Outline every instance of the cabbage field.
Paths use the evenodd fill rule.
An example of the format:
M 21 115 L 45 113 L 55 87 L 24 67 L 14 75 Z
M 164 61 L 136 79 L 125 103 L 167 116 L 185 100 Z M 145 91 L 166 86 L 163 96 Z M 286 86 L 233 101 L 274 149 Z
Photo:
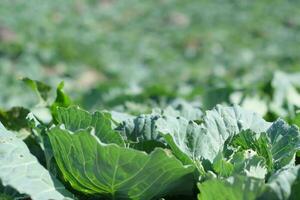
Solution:
M 214 200 L 300 200 L 300 1 L 296 0 L 160 0 L 152 1 L 124 0 L 1 0 L 0 5 L 0 200 Z

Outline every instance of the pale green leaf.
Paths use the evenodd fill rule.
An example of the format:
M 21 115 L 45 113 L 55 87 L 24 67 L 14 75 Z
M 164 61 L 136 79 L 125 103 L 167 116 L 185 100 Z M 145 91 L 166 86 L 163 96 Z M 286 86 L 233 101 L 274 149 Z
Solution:
M 266 190 L 260 198 L 262 200 L 287 200 L 285 199 L 295 200 L 299 199 L 300 195 L 300 165 L 296 166 L 294 166 L 289 168 L 285 168 L 278 171 L 270 177 L 269 181 L 266 185 Z
M 267 134 L 269 139 L 270 139 L 271 148 L 271 152 L 273 157 L 274 167 L 276 169 L 282 168 L 284 166 L 289 164 L 294 161 L 295 155 L 298 149 L 299 151 L 300 149 L 300 134 L 299 129 L 295 126 L 291 126 L 282 120 L 277 120 L 277 121 L 273 123 L 269 130 L 267 130 Z
M 269 170 L 276 170 L 281 168 L 288 164 L 293 163 L 295 155 L 298 149 L 300 149 L 300 136 L 299 129 L 295 126 L 290 126 L 282 120 L 278 120 L 272 124 L 272 125 L 266 132 L 261 134 L 250 131 L 244 131 L 238 135 L 233 139 L 233 145 L 241 148 L 245 150 L 250 149 L 256 151 L 258 155 L 263 156 L 266 160 Z
M 163 137 L 161 136 L 157 130 L 156 122 L 161 116 L 158 114 L 150 114 L 148 115 L 141 115 L 133 119 L 131 118 L 123 122 L 117 129 L 127 140 L 138 142 L 141 141 L 151 140 L 162 141 Z
M 22 140 L 17 138 L 13 133 L 7 131 L 0 122 L 0 178 L 4 186 L 8 186 L 12 187 L 21 193 L 24 193 L 30 196 L 31 199 L 36 200 L 46 200 L 51 199 L 60 200 L 67 199 L 64 195 L 70 196 L 69 193 L 60 182 L 50 175 L 49 173 L 38 161 L 30 152 L 26 145 Z
M 210 111 L 207 111 L 205 116 L 203 118 L 203 123 L 199 125 L 192 121 L 189 121 L 180 117 L 175 118 L 168 115 L 165 119 L 161 118 L 157 121 L 158 130 L 164 135 L 166 140 L 173 150 L 176 145 L 175 155 L 179 157 L 183 157 L 183 154 L 193 160 L 199 160 L 203 159 L 211 161 L 211 164 L 220 151 L 222 151 L 226 140 L 244 130 L 250 129 L 256 132 L 261 132 L 266 131 L 269 127 L 271 125 L 256 114 L 243 109 L 238 106 L 230 107 L 219 106 Z
M 300 107 L 300 94 L 297 90 L 300 86 L 300 73 L 296 73 L 288 74 L 281 71 L 276 71 L 274 75 L 274 77 L 271 84 L 273 88 L 274 92 L 273 93 L 273 97 L 272 101 L 270 105 L 270 109 L 278 115 L 282 117 L 287 117 L 288 113 L 290 115 L 294 115 L 295 107 Z

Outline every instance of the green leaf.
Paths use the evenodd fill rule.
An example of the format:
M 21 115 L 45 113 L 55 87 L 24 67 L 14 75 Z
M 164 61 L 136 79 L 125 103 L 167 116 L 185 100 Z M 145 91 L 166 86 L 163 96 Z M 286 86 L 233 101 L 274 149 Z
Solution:
M 157 130 L 156 120 L 157 121 L 161 116 L 158 114 L 156 114 L 152 113 L 154 114 L 141 115 L 135 118 L 131 117 L 124 121 L 116 128 L 120 133 L 126 141 L 130 147 L 138 150 L 145 151 L 149 153 L 157 147 L 167 148 L 167 146 L 165 142 L 163 137 L 161 136 Z M 186 164 L 188 163 L 183 163 Z
M 264 133 L 258 134 L 251 131 L 245 131 L 241 133 L 234 138 L 232 143 L 235 147 L 239 147 L 245 150 L 250 149 L 256 151 L 258 155 L 262 156 L 266 159 L 268 167 L 270 171 L 279 169 L 289 164 L 294 161 L 295 154 L 300 147 L 300 134 L 298 128 L 294 126 L 290 126 L 282 120 L 278 120 L 272 124 L 272 126 Z
M 9 110 L 6 111 L 0 110 L 0 120 L 5 127 L 10 130 L 17 131 L 18 131 L 23 128 L 27 128 L 27 122 L 26 118 L 30 111 L 29 110 L 22 107 L 14 107 Z
M 156 124 L 160 133 L 162 133 L 165 140 L 172 150 L 173 154 L 185 164 L 189 164 L 194 163 L 200 171 L 201 167 L 198 161 L 202 158 L 196 153 L 198 147 L 196 146 L 199 141 L 197 137 L 200 135 L 196 135 L 194 130 L 198 128 L 198 125 L 192 121 L 189 121 L 181 117 L 164 116 L 164 117 L 158 120 Z
M 244 175 L 250 177 L 258 178 L 260 179 L 264 179 L 267 173 L 267 167 L 265 158 L 261 156 L 258 156 L 255 151 L 249 150 L 245 150 L 247 151 L 237 152 L 235 153 L 230 161 L 234 166 L 234 169 L 232 174 L 237 175 Z
M 261 194 L 264 188 L 264 180 L 252 178 L 244 176 L 233 176 L 226 179 L 212 179 L 198 184 L 199 189 L 201 193 L 198 195 L 198 199 L 201 200 L 254 200 Z
M 300 150 L 300 134 L 299 129 L 295 126 L 291 126 L 282 120 L 277 120 L 276 123 L 275 121 L 267 132 L 268 137 L 270 140 L 271 148 L 271 152 L 273 157 L 274 167 L 276 169 L 282 168 L 284 166 L 289 164 L 294 161 L 295 153 L 296 155 L 297 150 Z
M 149 140 L 145 141 L 135 142 L 129 143 L 129 147 L 137 150 L 144 151 L 148 153 L 151 153 L 154 149 L 158 147 L 162 148 L 167 149 L 167 146 L 165 144 L 158 141 L 152 140 Z
M 278 171 L 270 177 L 269 181 L 266 185 L 266 190 L 263 194 L 259 199 L 264 200 L 264 199 L 269 200 L 269 199 L 276 200 L 284 200 L 288 199 L 293 200 L 299 199 L 300 193 L 300 165 L 291 167 L 287 168 L 284 168 Z
M 227 177 L 231 175 L 234 169 L 234 165 L 228 161 L 224 158 L 222 152 L 220 152 L 214 160 L 213 163 L 213 167 L 214 171 L 220 175 L 220 176 Z
M 58 86 L 56 90 L 56 98 L 55 100 L 50 107 L 51 112 L 54 117 L 56 118 L 58 114 L 57 111 L 57 107 L 68 107 L 72 105 L 73 103 L 69 96 L 65 94 L 63 90 L 64 84 L 64 82 L 61 82 Z
M 10 186 L 17 190 L 18 192 L 28 194 L 32 200 L 55 199 L 67 199 L 63 196 L 70 196 L 69 192 L 68 192 L 60 182 L 50 175 L 48 171 L 41 165 L 39 163 L 37 159 L 32 155 L 24 142 L 20 139 L 16 138 L 14 134 L 7 131 L 0 122 L 0 178 L 4 186 Z
M 152 149 L 155 148 L 155 144 L 158 147 L 162 147 L 166 146 L 166 135 L 164 138 L 157 130 L 158 126 L 156 121 L 160 118 L 165 118 L 166 116 L 170 116 L 178 118 L 182 116 L 189 118 L 187 119 L 192 119 L 196 120 L 200 119 L 203 114 L 200 109 L 196 108 L 184 101 L 179 100 L 172 103 L 171 105 L 164 109 L 153 109 L 151 114 L 143 114 L 136 117 L 121 115 L 123 116 L 123 120 L 117 128 L 120 133 L 130 144 L 135 143 L 132 147 L 141 150 L 149 151 L 151 149 L 150 146 L 152 146 Z M 192 162 L 190 161 L 183 163 L 189 164 Z M 144 146 L 144 149 L 139 148 Z
M 226 140 L 244 130 L 250 129 L 256 132 L 261 132 L 266 131 L 269 127 L 271 125 L 256 114 L 243 109 L 238 106 L 230 107 L 218 106 L 209 112 L 208 110 L 203 118 L 203 123 L 199 125 L 192 121 L 189 121 L 181 117 L 177 118 L 168 116 L 165 119 L 161 118 L 157 121 L 158 130 L 164 135 L 165 139 L 179 159 L 186 159 L 187 157 L 195 161 L 199 161 L 204 159 L 209 161 L 212 163 L 220 151 L 222 151 Z
M 151 140 L 158 141 L 162 141 L 163 137 L 161 136 L 157 130 L 156 121 L 160 118 L 160 114 L 151 114 L 147 115 L 141 115 L 135 118 L 131 118 L 123 122 L 117 129 L 126 139 L 132 141 L 137 142 Z
M 21 80 L 28 85 L 32 90 L 36 92 L 36 93 L 40 99 L 46 102 L 48 100 L 49 92 L 51 91 L 51 87 L 42 82 L 30 79 L 25 77 Z
M 121 133 L 127 140 L 134 141 L 146 141 L 151 140 L 158 141 L 164 143 L 164 140 L 160 133 L 157 130 L 157 125 L 156 123 L 159 118 L 163 118 L 166 116 L 170 116 L 178 118 L 183 117 L 186 119 L 195 120 L 200 120 L 203 114 L 202 111 L 198 108 L 191 105 L 184 101 L 179 101 L 179 100 L 172 103 L 171 105 L 164 109 L 153 109 L 151 114 L 143 114 L 138 116 L 134 118 L 131 116 L 125 116 L 123 113 L 123 121 L 118 129 Z
M 266 163 L 265 158 L 256 154 L 256 152 L 249 149 L 242 152 L 240 149 L 235 149 L 231 147 L 226 146 L 222 152 L 220 152 L 214 160 L 212 166 L 212 168 L 217 175 L 224 178 L 235 175 L 242 175 L 257 178 L 264 179 L 267 173 L 267 167 Z
M 132 149 L 121 147 L 115 144 L 103 144 L 92 134 L 93 130 L 83 130 L 72 133 L 56 127 L 50 130 L 49 135 L 56 161 L 66 180 L 69 181 L 73 188 L 87 194 L 103 195 L 115 199 L 150 199 L 162 196 L 172 189 L 177 189 L 189 187 L 191 190 L 193 182 L 190 177 L 194 170 L 193 166 L 185 166 L 179 161 L 167 152 L 162 149 L 156 149 L 150 154 Z
M 263 133 L 259 134 L 249 130 L 246 130 L 235 136 L 232 140 L 232 145 L 235 147 L 245 150 L 251 149 L 256 152 L 259 156 L 263 156 L 265 159 L 269 170 L 271 171 L 273 168 L 273 159 L 271 151 L 271 144 L 270 144 L 266 133 Z
M 93 127 L 95 131 L 95 135 L 99 138 L 101 142 L 106 143 L 114 143 L 123 146 L 125 145 L 123 140 L 120 134 L 116 131 L 112 129 L 112 122 L 111 115 L 106 112 L 96 112 L 92 114 L 75 106 L 70 106 L 72 107 L 66 108 L 61 107 L 57 108 L 57 119 L 56 117 L 57 122 L 64 125 L 67 130 L 74 131 L 82 129 L 85 129 L 89 127 Z

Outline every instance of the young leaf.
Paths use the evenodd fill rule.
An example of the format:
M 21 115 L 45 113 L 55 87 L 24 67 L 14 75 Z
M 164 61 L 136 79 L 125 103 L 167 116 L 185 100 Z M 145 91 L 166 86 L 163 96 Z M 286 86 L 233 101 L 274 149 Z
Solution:
M 271 171 L 273 167 L 273 160 L 271 150 L 271 146 L 268 140 L 266 133 L 261 133 L 261 134 L 248 130 L 244 131 L 234 137 L 231 144 L 235 147 L 247 151 L 250 149 L 257 153 L 260 156 L 264 157 L 266 161 L 269 170 Z
M 55 118 L 56 118 L 58 114 L 57 111 L 57 107 L 68 107 L 72 105 L 73 103 L 69 96 L 67 95 L 63 92 L 64 82 L 61 82 L 58 86 L 56 90 L 56 98 L 55 100 L 50 107 L 51 112 L 54 117 Z
M 218 173 L 218 175 L 225 177 L 227 177 L 231 175 L 234 169 L 234 165 L 228 161 L 224 158 L 222 152 L 220 152 L 214 160 L 213 163 L 213 168 L 216 173 Z
M 28 85 L 35 93 L 36 91 L 37 96 L 42 100 L 45 102 L 48 100 L 49 93 L 51 89 L 51 87 L 46 84 L 42 82 L 30 79 L 25 77 L 21 80 Z
M 267 167 L 265 158 L 256 154 L 257 153 L 251 150 L 245 150 L 247 151 L 237 152 L 235 153 L 230 161 L 234 166 L 233 174 L 237 175 L 238 174 L 261 179 L 264 179 L 267 173 Z

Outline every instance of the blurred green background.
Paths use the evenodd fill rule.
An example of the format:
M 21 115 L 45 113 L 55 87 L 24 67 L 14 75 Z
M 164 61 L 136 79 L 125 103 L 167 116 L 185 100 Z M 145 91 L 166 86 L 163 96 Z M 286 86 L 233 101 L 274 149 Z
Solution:
M 177 98 L 198 102 L 205 110 L 218 103 L 242 103 L 247 107 L 262 111 L 262 115 L 286 116 L 285 109 L 292 112 L 299 107 L 300 66 L 300 0 L 294 0 L 167 0 L 144 1 L 132 0 L 123 1 L 111 0 L 53 0 L 49 1 L 35 0 L 1 0 L 0 5 L 0 108 L 6 109 L 18 105 L 29 107 L 36 103 L 29 89 L 18 78 L 27 77 L 45 82 L 54 87 L 61 81 L 65 81 L 65 90 L 81 105 L 87 109 L 113 108 L 120 111 L 127 109 L 135 113 L 148 111 L 149 105 L 163 105 Z

